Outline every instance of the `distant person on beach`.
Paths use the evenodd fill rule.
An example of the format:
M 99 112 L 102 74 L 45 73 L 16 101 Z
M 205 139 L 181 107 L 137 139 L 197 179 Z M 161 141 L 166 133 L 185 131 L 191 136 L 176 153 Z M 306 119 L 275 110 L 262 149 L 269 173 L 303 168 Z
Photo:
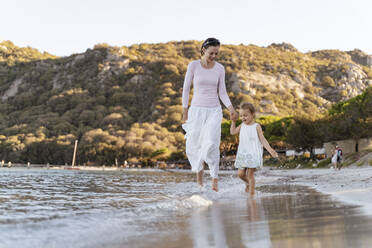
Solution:
M 339 169 L 340 171 L 342 163 L 342 158 L 343 154 L 342 153 L 342 149 L 337 145 L 336 145 L 332 154 L 332 156 L 331 161 L 335 169 Z
M 230 112 L 230 118 L 237 118 L 238 115 L 233 106 L 226 91 L 225 80 L 225 70 L 222 64 L 215 61 L 220 49 L 220 41 L 214 38 L 209 38 L 203 42 L 201 49 L 201 59 L 195 60 L 189 63 L 185 77 L 183 88 L 182 100 L 183 110 L 183 128 L 186 132 L 186 154 L 193 170 L 197 173 L 197 182 L 202 188 L 203 184 L 204 163 L 208 164 L 212 181 L 212 189 L 218 192 L 218 177 L 220 157 L 219 145 L 220 146 L 221 131 L 222 111 L 220 103 L 220 99 Z M 194 92 L 190 108 L 188 109 L 190 88 L 193 81 Z
M 269 152 L 272 157 L 277 158 L 278 156 L 277 152 L 271 148 L 263 134 L 261 126 L 255 122 L 255 107 L 251 103 L 243 102 L 240 106 L 239 112 L 242 122 L 237 128 L 236 125 L 237 118 L 232 118 L 232 122 L 230 132 L 232 135 L 239 134 L 239 144 L 234 167 L 235 166 L 238 170 L 238 177 L 246 183 L 245 191 L 250 193 L 251 197 L 255 195 L 255 180 L 254 173 L 256 169 L 263 166 L 263 146 Z

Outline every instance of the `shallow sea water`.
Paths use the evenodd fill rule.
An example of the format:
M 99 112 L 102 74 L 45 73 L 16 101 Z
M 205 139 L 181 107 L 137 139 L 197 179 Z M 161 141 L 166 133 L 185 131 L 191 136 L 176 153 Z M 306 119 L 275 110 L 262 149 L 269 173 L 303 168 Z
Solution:
M 202 190 L 195 185 L 195 175 L 187 172 L 144 170 L 135 171 L 128 170 L 104 172 L 34 169 L 0 168 L 0 248 L 26 247 L 88 247 L 92 248 L 99 247 L 163 247 L 285 247 L 372 247 L 372 217 L 361 210 L 359 206 L 350 205 L 336 201 L 331 197 L 317 192 L 307 187 L 279 183 L 266 177 L 259 172 L 257 176 L 257 195 L 252 200 L 244 191 L 244 185 L 237 179 L 235 174 L 221 173 L 218 193 L 211 191 L 209 178 L 206 173 L 206 186 Z

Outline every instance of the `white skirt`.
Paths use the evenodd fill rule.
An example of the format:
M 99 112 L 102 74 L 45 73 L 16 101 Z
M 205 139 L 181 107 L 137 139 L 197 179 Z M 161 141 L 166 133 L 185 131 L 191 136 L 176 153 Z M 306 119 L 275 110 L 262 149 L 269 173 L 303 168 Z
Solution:
M 191 165 L 193 171 L 198 172 L 203 169 L 203 162 L 207 163 L 209 167 L 211 177 L 218 178 L 220 155 L 220 150 L 219 150 L 221 135 L 221 131 L 222 111 L 221 106 L 212 108 L 191 106 L 188 112 L 188 120 L 182 126 L 186 133 L 185 137 L 186 141 L 186 154 Z
M 337 152 L 332 156 L 331 161 L 333 163 L 337 163 Z

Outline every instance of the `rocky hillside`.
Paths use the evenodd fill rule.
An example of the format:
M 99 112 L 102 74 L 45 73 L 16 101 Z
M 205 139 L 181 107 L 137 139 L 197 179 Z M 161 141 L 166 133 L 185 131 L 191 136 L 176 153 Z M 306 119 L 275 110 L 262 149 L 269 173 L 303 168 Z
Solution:
M 46 53 L 43 54 L 32 48 L 20 48 L 8 41 L 0 43 L 0 140 L 0 154 L 24 160 L 41 149 L 37 144 L 46 143 L 56 145 L 44 159 L 62 162 L 66 160 L 63 154 L 56 158 L 55 152 L 64 149 L 63 145 L 70 146 L 75 138 L 81 140 L 80 161 L 97 160 L 98 156 L 106 157 L 111 153 L 110 162 L 116 157 L 127 158 L 142 156 L 176 156 L 183 148 L 183 136 L 180 128 L 182 84 L 187 65 L 191 60 L 198 59 L 201 42 L 194 41 L 171 42 L 163 44 L 143 44 L 126 47 L 111 47 L 105 44 L 99 44 L 83 53 L 64 57 L 56 57 Z M 311 118 L 321 116 L 333 103 L 356 96 L 372 83 L 372 57 L 358 50 L 348 52 L 330 50 L 302 53 L 289 44 L 273 44 L 267 47 L 235 45 L 222 45 L 218 60 L 226 67 L 226 85 L 234 106 L 243 101 L 253 102 L 261 115 L 291 116 L 300 115 Z

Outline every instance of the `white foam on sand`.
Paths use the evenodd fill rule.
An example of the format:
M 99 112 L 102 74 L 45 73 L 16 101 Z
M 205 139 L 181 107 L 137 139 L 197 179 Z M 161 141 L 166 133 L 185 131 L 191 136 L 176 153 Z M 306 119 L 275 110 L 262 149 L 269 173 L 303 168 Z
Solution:
M 204 206 L 209 206 L 213 204 L 213 201 L 210 200 L 205 197 L 204 197 L 200 195 L 192 195 L 192 196 L 186 199 L 185 201 L 190 203 L 192 205 L 201 207 Z
M 322 193 L 329 194 L 337 200 L 360 206 L 368 214 L 372 214 L 372 167 L 364 167 L 360 168 L 356 167 L 352 167 L 348 168 L 345 168 L 341 170 L 327 169 L 307 169 L 285 170 L 273 170 L 269 172 L 269 175 L 273 175 L 287 179 L 287 183 L 294 183 L 309 186 Z
M 219 192 L 212 191 L 212 181 L 207 177 L 204 182 L 205 183 L 203 187 L 197 186 L 196 182 L 178 183 L 173 189 L 175 190 L 172 195 L 165 199 L 153 203 L 147 204 L 139 208 L 138 211 L 143 212 L 151 212 L 160 210 L 180 212 L 187 211 L 191 209 L 208 207 L 221 200 L 230 200 L 238 199 L 242 197 L 248 197 L 248 195 L 245 191 L 245 186 L 244 182 L 237 178 L 236 172 L 231 171 L 227 172 L 223 172 L 224 176 L 219 179 Z M 256 180 L 256 186 L 258 186 L 273 182 L 281 177 L 270 177 L 257 173 Z M 260 197 L 273 195 L 270 193 L 256 191 L 256 196 Z
M 166 211 L 175 212 L 173 211 L 179 212 L 186 211 L 189 209 L 207 207 L 213 204 L 213 201 L 209 199 L 205 196 L 199 195 L 196 194 L 189 197 L 177 199 L 172 199 L 161 202 L 158 202 L 141 207 L 137 210 L 138 213 L 160 211 Z

